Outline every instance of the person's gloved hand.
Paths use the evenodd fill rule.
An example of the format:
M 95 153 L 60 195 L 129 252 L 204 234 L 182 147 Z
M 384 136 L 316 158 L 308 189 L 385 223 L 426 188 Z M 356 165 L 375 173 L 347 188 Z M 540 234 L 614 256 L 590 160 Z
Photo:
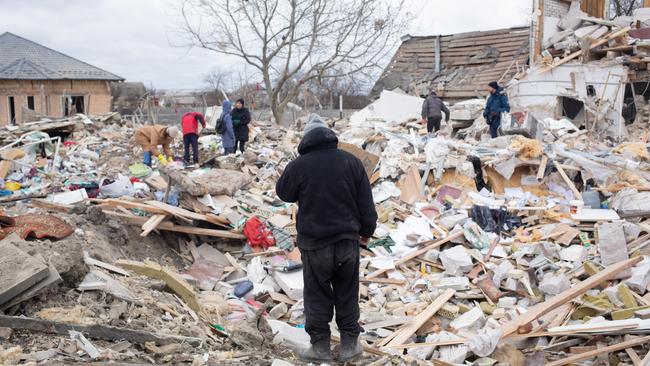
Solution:
M 169 163 L 172 163 L 174 160 L 173 156 L 169 155 L 167 159 Z
M 162 165 L 166 165 L 167 164 L 167 160 L 164 155 L 160 154 L 157 157 L 159 161 Z

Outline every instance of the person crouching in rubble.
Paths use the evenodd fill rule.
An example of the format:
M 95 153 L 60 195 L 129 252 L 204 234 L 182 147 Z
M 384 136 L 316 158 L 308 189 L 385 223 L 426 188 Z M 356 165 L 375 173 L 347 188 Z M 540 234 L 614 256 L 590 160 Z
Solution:
M 492 138 L 496 138 L 498 135 L 498 131 L 501 124 L 501 114 L 504 112 L 510 112 L 510 108 L 507 95 L 505 94 L 505 90 L 495 81 L 488 83 L 490 95 L 488 99 L 484 110 L 483 115 L 490 128 L 490 133 Z
M 276 192 L 279 198 L 286 202 L 298 202 L 297 227 L 298 234 L 297 241 L 303 264 L 305 330 L 310 335 L 311 347 L 300 351 L 298 357 L 307 362 L 330 362 L 332 358 L 330 347 L 330 322 L 336 308 L 336 322 L 341 335 L 341 344 L 339 352 L 339 361 L 344 363 L 355 359 L 363 353 L 358 338 L 362 329 L 359 324 L 359 276 L 360 242 L 366 244 L 376 228 L 377 215 L 373 201 L 370 184 L 362 163 L 358 158 L 337 148 L 338 142 L 336 134 L 317 115 L 311 114 L 308 119 L 301 142 L 298 147 L 299 157 L 289 163 L 276 184 Z
M 193 159 L 193 163 L 199 165 L 198 129 L 199 123 L 205 130 L 206 124 L 203 114 L 196 112 L 188 112 L 183 115 L 181 121 L 183 137 L 184 151 L 184 160 L 185 164 L 190 164 L 190 148 L 192 149 Z
M 235 151 L 238 147 L 242 154 L 245 150 L 245 145 L 249 138 L 249 129 L 248 124 L 250 123 L 251 119 L 250 111 L 245 107 L 245 103 L 243 99 L 238 99 L 235 104 L 235 108 L 233 109 L 231 113 L 235 136 Z
M 173 154 L 170 148 L 170 145 L 180 134 L 178 127 L 174 126 L 152 125 L 146 125 L 135 132 L 135 141 L 144 149 L 144 164 L 150 166 L 152 163 L 152 156 L 157 157 L 160 163 L 163 165 L 173 161 Z M 162 145 L 164 155 L 159 152 L 158 145 Z
M 228 155 L 235 153 L 235 136 L 233 126 L 233 122 L 231 116 L 232 108 L 232 104 L 229 100 L 225 100 L 222 106 L 222 110 L 221 114 L 219 118 L 223 126 L 223 132 L 221 135 L 222 143 L 224 150 L 224 154 Z
M 445 112 L 445 121 L 449 123 L 450 116 L 450 112 L 443 102 L 437 95 L 435 91 L 431 90 L 429 95 L 422 104 L 422 122 L 427 124 L 427 137 L 432 137 L 434 129 L 436 133 L 441 129 L 442 112 Z

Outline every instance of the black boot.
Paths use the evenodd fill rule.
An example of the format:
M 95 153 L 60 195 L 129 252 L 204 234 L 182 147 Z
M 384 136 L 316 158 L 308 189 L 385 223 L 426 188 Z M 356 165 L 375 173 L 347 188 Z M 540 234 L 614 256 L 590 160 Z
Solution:
M 298 351 L 298 355 L 301 360 L 307 362 L 316 362 L 320 363 L 327 362 L 331 362 L 332 360 L 330 345 L 330 340 L 327 338 L 318 341 L 312 344 L 310 348 Z
M 363 354 L 363 350 L 358 340 L 358 336 L 354 337 L 343 334 L 341 334 L 341 343 L 339 353 L 339 361 L 342 363 L 353 361 Z

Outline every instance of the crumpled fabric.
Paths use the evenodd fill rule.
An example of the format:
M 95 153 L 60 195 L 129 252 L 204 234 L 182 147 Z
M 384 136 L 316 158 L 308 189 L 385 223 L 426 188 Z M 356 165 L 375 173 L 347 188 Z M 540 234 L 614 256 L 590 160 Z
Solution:
M 470 350 L 475 354 L 480 357 L 486 357 L 492 354 L 495 350 L 497 346 L 502 335 L 501 331 L 497 329 L 485 329 L 480 330 L 477 335 L 469 339 L 468 344 Z

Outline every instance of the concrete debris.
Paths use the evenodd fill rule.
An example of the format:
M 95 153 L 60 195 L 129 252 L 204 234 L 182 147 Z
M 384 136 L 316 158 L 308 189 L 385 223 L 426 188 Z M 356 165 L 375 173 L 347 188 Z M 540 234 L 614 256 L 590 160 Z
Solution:
M 511 113 L 503 113 L 499 138 L 488 138 L 481 96 L 450 105 L 451 123 L 433 135 L 420 121 L 422 98 L 399 91 L 384 90 L 376 101 L 346 118 L 324 120 L 336 132 L 342 149 L 360 158 L 368 176 L 379 218 L 377 230 L 367 245 L 361 247 L 359 299 L 363 364 L 407 365 L 438 360 L 453 364 L 562 365 L 609 354 L 603 364 L 638 364 L 649 351 L 647 341 L 634 335 L 647 332 L 650 300 L 650 177 L 648 80 L 650 14 L 647 9 L 611 21 L 595 18 L 574 1 L 563 14 L 538 29 L 542 38 L 521 36 L 539 41 L 533 63 L 495 64 L 492 76 L 501 78 L 511 102 Z M 102 116 L 77 116 L 0 128 L 0 201 L 3 205 L 0 229 L 0 365 L 26 361 L 57 364 L 94 362 L 206 365 L 219 364 L 298 364 L 292 351 L 311 345 L 305 327 L 304 284 L 296 221 L 299 205 L 280 201 L 275 193 L 275 181 L 297 153 L 301 137 L 297 124 L 285 128 L 263 120 L 251 122 L 245 153 L 224 155 L 222 137 L 208 128 L 200 134 L 199 165 L 186 165 L 176 156 L 153 160 L 151 168 L 141 163 L 142 151 L 130 141 L 141 124 L 113 113 Z M 458 55 L 455 62 L 493 65 L 500 51 L 488 44 L 478 55 Z M 441 89 L 463 75 L 443 61 L 441 72 L 424 74 Z M 469 42 L 440 36 L 445 47 L 462 48 Z M 339 341 L 340 332 L 332 321 L 332 341 Z M 219 108 L 211 107 L 209 120 L 216 123 Z M 179 154 L 182 142 L 174 141 L 170 149 Z

